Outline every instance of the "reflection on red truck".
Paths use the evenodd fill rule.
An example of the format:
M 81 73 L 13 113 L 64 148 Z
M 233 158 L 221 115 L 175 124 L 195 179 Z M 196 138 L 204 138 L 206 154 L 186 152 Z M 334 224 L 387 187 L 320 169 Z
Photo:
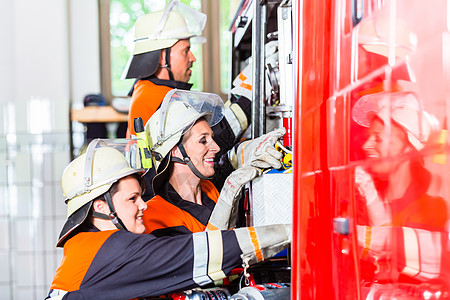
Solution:
M 450 245 L 449 232 L 450 168 L 446 158 L 450 87 L 450 67 L 449 2 L 442 0 L 428 2 L 417 0 L 332 0 L 326 1 L 304 0 L 293 4 L 295 85 L 294 136 L 294 175 L 293 208 L 294 236 L 292 248 L 292 299 L 450 299 Z

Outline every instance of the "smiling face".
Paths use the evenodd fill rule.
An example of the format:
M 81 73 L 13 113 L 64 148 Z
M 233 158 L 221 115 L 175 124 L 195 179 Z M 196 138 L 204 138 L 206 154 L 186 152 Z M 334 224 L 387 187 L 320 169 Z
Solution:
M 196 59 L 192 53 L 190 49 L 190 43 L 189 39 L 180 40 L 171 47 L 170 54 L 170 60 L 171 70 L 176 81 L 187 82 L 189 81 L 192 72 L 190 68 L 191 68 Z
M 386 132 L 384 123 L 376 117 L 371 124 L 369 130 L 369 135 L 366 141 L 362 147 L 368 159 L 369 158 L 376 159 L 388 157 L 394 157 L 410 151 L 412 148 L 408 142 L 407 136 L 404 130 L 393 122 L 391 124 L 391 132 Z M 398 167 L 398 159 L 391 160 L 379 161 L 373 163 L 370 167 L 371 172 L 379 176 L 384 177 L 394 170 Z
M 183 138 L 183 144 L 187 154 L 198 171 L 206 177 L 210 177 L 214 175 L 214 161 L 215 155 L 219 152 L 220 148 L 213 139 L 213 133 L 207 121 L 200 118 L 185 135 Z
M 142 190 L 138 180 L 134 176 L 129 176 L 119 180 L 117 191 L 112 196 L 113 204 L 119 218 L 121 219 L 128 231 L 138 234 L 143 234 L 145 230 L 145 227 L 143 223 L 143 211 L 148 207 L 141 197 Z

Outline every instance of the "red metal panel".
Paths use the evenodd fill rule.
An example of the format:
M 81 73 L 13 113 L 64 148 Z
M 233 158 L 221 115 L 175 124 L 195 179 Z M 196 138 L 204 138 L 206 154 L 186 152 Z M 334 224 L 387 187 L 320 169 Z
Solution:
M 296 162 L 294 166 L 294 207 L 293 272 L 293 299 L 333 299 L 331 276 L 330 238 L 332 225 L 329 206 L 327 184 L 327 170 L 322 166 L 326 158 L 326 128 L 320 125 L 326 115 L 324 100 L 328 98 L 329 90 L 328 74 L 329 70 L 330 10 L 331 1 L 305 0 L 301 8 L 303 21 L 299 28 L 303 35 L 302 44 L 304 49 L 297 49 L 297 53 L 303 53 L 301 60 L 302 69 L 300 70 L 301 88 L 297 87 L 297 104 L 295 114 L 295 152 Z

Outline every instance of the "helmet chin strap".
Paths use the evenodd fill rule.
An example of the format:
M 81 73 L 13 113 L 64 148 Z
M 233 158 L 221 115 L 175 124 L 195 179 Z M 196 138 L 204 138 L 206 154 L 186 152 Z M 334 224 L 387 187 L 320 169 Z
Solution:
M 187 154 L 184 148 L 184 147 L 180 141 L 177 145 L 183 157 L 183 159 L 181 159 L 177 157 L 172 157 L 172 161 L 184 164 L 187 164 L 188 166 L 195 175 L 201 179 L 206 180 L 210 180 L 215 176 L 207 177 L 202 174 L 198 170 L 193 164 L 191 160 Z
M 93 215 L 94 217 L 106 220 L 111 220 L 114 225 L 120 230 L 124 230 L 128 231 L 127 229 L 120 218 L 118 217 L 113 205 L 109 192 L 106 192 L 104 195 L 110 211 L 109 215 L 101 213 L 94 210 Z
M 171 72 L 170 55 L 170 48 L 166 48 L 165 50 L 166 56 L 165 55 L 166 64 L 164 65 L 160 65 L 161 68 L 166 68 L 168 72 L 170 81 L 171 80 L 174 81 L 174 77 L 172 71 Z

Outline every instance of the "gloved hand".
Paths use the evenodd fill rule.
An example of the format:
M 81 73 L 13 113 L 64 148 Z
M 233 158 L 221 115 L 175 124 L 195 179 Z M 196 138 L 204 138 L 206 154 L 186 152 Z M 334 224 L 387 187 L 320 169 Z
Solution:
M 277 224 L 275 225 L 271 225 L 240 228 L 234 229 L 239 245 L 243 253 L 241 258 L 248 260 L 250 265 L 251 264 L 264 260 L 273 256 L 288 247 L 291 241 L 292 235 L 292 228 L 291 224 Z
M 237 201 L 245 184 L 257 177 L 261 175 L 262 171 L 255 167 L 249 166 L 240 168 L 231 173 L 227 178 L 221 191 L 218 199 L 207 225 L 207 230 L 226 230 L 235 226 L 236 222 L 237 206 Z
M 286 129 L 283 127 L 274 130 L 255 139 L 243 142 L 228 152 L 228 158 L 235 169 L 244 166 L 254 166 L 260 168 L 272 168 L 279 169 L 282 165 L 281 163 L 282 153 L 276 150 L 274 146 L 277 141 L 286 133 Z
M 366 205 L 367 213 L 369 218 L 368 223 L 373 226 L 381 226 L 388 225 L 392 223 L 392 219 L 391 212 L 388 205 L 384 203 L 377 190 L 374 183 L 373 177 L 366 171 L 361 167 L 355 167 L 355 187 L 358 192 L 361 196 L 365 205 Z

